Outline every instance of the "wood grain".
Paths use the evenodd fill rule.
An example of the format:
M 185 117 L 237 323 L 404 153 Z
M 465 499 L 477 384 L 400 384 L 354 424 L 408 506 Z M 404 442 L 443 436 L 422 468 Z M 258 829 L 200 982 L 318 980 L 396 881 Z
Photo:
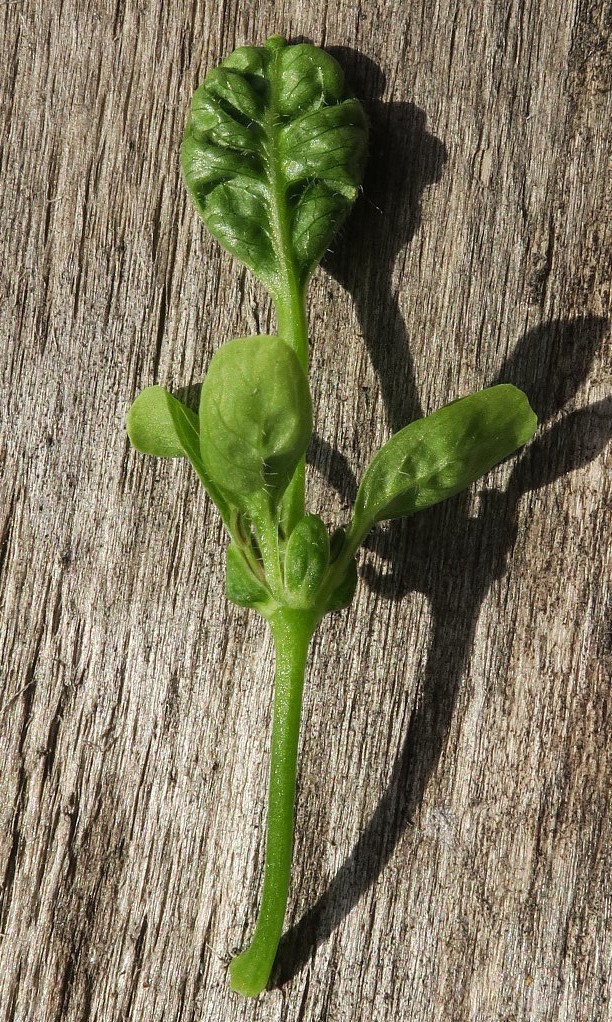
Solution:
M 0 285 L 1 403 L 0 1020 L 8 1022 L 241 1021 L 604 1022 L 611 1017 L 610 535 L 611 28 L 610 0 L 341 2 L 163 3 L 159 0 L 20 0 L 0 6 Z M 542 419 L 536 440 L 467 495 L 371 538 L 354 607 L 324 624 L 314 643 L 304 715 L 293 891 L 273 990 L 252 1003 L 229 993 L 225 963 L 252 931 L 259 896 L 273 665 L 269 640 L 256 620 L 225 603 L 220 522 L 186 466 L 142 458 L 128 449 L 125 413 L 138 389 L 156 381 L 177 390 L 199 383 L 216 344 L 232 336 L 275 329 L 267 296 L 205 233 L 187 202 L 176 158 L 191 93 L 205 72 L 237 44 L 262 41 L 273 32 L 310 39 L 336 52 L 372 120 L 372 154 L 363 199 L 311 287 L 312 379 L 317 427 L 309 471 L 311 503 L 331 523 L 345 521 L 355 481 L 378 444 L 411 417 L 498 379 L 522 384 Z

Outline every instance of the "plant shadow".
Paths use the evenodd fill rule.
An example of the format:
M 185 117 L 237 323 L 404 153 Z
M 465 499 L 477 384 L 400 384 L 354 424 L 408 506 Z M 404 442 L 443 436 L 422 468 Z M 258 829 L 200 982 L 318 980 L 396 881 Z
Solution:
M 397 600 L 414 591 L 427 595 L 431 613 L 430 646 L 413 713 L 390 778 L 376 809 L 351 852 L 317 902 L 283 935 L 270 985 L 281 986 L 296 975 L 378 878 L 420 805 L 446 741 L 458 692 L 471 652 L 481 607 L 492 585 L 504 575 L 515 542 L 521 497 L 594 460 L 612 435 L 612 403 L 608 400 L 559 416 L 586 378 L 609 325 L 608 319 L 587 315 L 579 318 L 546 322 L 523 335 L 495 382 L 511 382 L 525 390 L 541 424 L 535 439 L 516 457 L 506 490 L 480 489 L 476 515 L 471 494 L 461 494 L 423 514 L 376 529 L 366 543 L 382 567 L 367 559 L 362 576 L 372 591 Z M 375 143 L 370 178 L 382 192 L 365 190 L 371 201 L 361 199 L 361 213 L 347 229 L 336 252 L 326 262 L 327 268 L 351 293 L 381 389 L 388 422 L 393 432 L 422 413 L 402 316 L 390 283 L 397 254 L 413 237 L 420 223 L 420 198 L 425 188 L 439 180 L 446 153 L 444 145 L 425 131 L 425 114 L 410 104 L 383 105 L 374 100 L 369 105 L 373 140 L 386 135 L 386 153 Z M 315 436 L 308 458 L 349 504 L 355 499 L 357 483 L 346 458 Z M 382 92 L 380 70 L 352 50 L 338 54 L 360 97 Z M 372 258 L 360 259 L 358 269 L 350 255 L 356 251 L 372 253 Z M 393 211 L 393 216 L 381 216 L 379 205 Z M 385 337 L 384 351 L 377 339 Z
M 394 432 L 413 419 L 423 414 L 416 386 L 414 370 L 406 328 L 399 306 L 399 296 L 390 286 L 399 252 L 405 251 L 421 226 L 421 202 L 424 192 L 441 180 L 448 153 L 443 142 L 427 131 L 425 113 L 412 102 L 383 102 L 384 76 L 377 64 L 352 50 L 331 48 L 331 52 L 347 70 L 347 77 L 364 103 L 370 126 L 369 154 L 363 189 L 356 211 L 349 219 L 335 247 L 324 259 L 323 266 L 351 295 L 371 362 L 379 380 L 390 429 Z

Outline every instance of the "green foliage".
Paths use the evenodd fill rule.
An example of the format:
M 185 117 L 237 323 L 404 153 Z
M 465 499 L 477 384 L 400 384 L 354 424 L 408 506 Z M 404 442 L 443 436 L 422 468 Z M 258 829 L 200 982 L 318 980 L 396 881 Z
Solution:
M 414 421 L 392 437 L 375 455 L 362 480 L 355 503 L 355 518 L 360 534 L 364 535 L 375 522 L 409 515 L 433 505 L 463 490 L 526 442 L 534 433 L 537 421 L 524 393 L 511 385 L 499 385 L 458 400 L 421 419 Z
M 325 613 L 343 610 L 350 605 L 354 596 L 358 579 L 356 558 L 351 557 L 341 575 L 336 577 L 333 585 L 328 590 L 327 599 L 325 605 Z
M 226 559 L 226 595 L 229 600 L 239 606 L 255 609 L 259 609 L 263 613 L 270 600 L 270 592 L 262 578 L 259 577 L 247 562 L 243 553 L 235 542 L 231 542 L 227 548 Z
M 275 508 L 287 487 L 295 469 L 307 446 L 312 432 L 312 406 L 307 378 L 294 352 L 281 338 L 260 336 L 232 340 L 221 347 L 213 357 L 201 390 L 200 409 L 200 448 L 202 461 L 207 475 L 239 510 L 249 512 L 260 507 L 262 500 Z
M 142 453 L 162 457 L 186 457 L 193 461 L 200 461 L 198 417 L 189 409 L 160 386 L 151 386 L 142 391 L 131 406 L 127 419 L 127 430 L 130 441 L 136 450 Z
M 312 432 L 312 403 L 307 379 L 308 339 L 305 306 L 307 280 L 359 193 L 367 144 L 367 123 L 360 105 L 347 91 L 341 68 L 329 54 L 307 43 L 290 46 L 275 36 L 263 47 L 240 47 L 209 74 L 194 96 L 181 153 L 183 175 L 201 218 L 216 238 L 259 277 L 273 296 L 280 335 L 233 339 L 216 350 L 202 386 L 199 417 L 161 387 L 149 387 L 136 398 L 126 420 L 130 441 L 137 450 L 160 457 L 188 457 L 219 510 L 231 538 L 226 557 L 226 594 L 238 606 L 253 608 L 269 620 L 277 655 L 268 831 L 262 904 L 253 942 L 230 966 L 231 987 L 247 995 L 257 995 L 267 984 L 282 930 L 290 876 L 296 768 L 302 690 L 307 649 L 315 627 L 324 614 L 349 606 L 357 584 L 356 549 L 377 521 L 415 513 L 462 490 L 532 437 L 537 422 L 523 393 L 504 384 L 463 399 L 403 428 L 375 455 L 358 490 L 353 519 L 347 531 L 338 528 L 330 538 L 321 517 L 306 513 L 304 455 Z
M 328 567 L 330 552 L 330 544 L 328 532 L 323 522 L 317 515 L 307 514 L 296 526 L 290 536 L 286 547 L 284 580 L 286 591 L 291 602 L 303 602 L 307 607 L 315 600 Z
M 189 460 L 207 491 L 219 510 L 226 526 L 230 520 L 231 510 L 221 492 L 207 475 L 200 455 L 199 426 L 198 416 L 161 386 L 150 386 L 140 393 L 133 403 L 129 411 L 126 424 L 128 436 L 134 448 L 142 453 L 167 458 L 185 457 Z
M 255 273 L 275 295 L 282 288 L 287 264 L 302 285 L 316 266 L 358 194 L 367 148 L 367 123 L 360 104 L 346 93 L 343 71 L 331 55 L 307 43 L 289 46 L 276 36 L 263 47 L 241 47 L 210 73 L 195 93 L 181 153 L 184 178 L 200 216 L 216 239 Z

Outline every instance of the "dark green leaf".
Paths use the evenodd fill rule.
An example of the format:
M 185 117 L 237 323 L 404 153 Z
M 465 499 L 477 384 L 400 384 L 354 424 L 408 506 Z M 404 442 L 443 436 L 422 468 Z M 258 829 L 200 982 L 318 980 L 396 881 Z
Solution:
M 240 47 L 209 74 L 195 94 L 182 148 L 182 172 L 200 215 L 217 240 L 258 275 L 274 296 L 289 269 L 303 284 L 325 251 L 358 194 L 366 155 L 367 125 L 361 105 L 347 94 L 342 69 L 330 55 L 307 43 L 288 46 L 276 36 L 265 47 Z
M 325 608 L 326 612 L 338 611 L 344 609 L 349 606 L 352 601 L 355 591 L 358 579 L 357 572 L 357 564 L 355 558 L 352 558 L 346 570 L 342 579 L 328 598 Z

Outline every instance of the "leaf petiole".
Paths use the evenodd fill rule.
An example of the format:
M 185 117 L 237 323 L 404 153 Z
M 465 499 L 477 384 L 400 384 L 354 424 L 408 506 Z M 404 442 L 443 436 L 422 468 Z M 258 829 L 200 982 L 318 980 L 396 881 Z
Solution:
M 278 335 L 289 344 L 298 356 L 305 371 L 308 371 L 308 327 L 306 309 L 305 287 L 299 283 L 294 269 L 290 268 L 283 286 L 273 299 L 277 316 Z M 291 531 L 305 513 L 305 458 L 301 457 L 292 479 L 282 499 L 280 523 L 285 535 L 290 535 Z
M 269 508 L 265 506 L 265 496 L 260 508 L 252 514 L 265 575 L 272 594 L 282 602 L 284 593 L 283 575 L 280 560 L 279 540 L 278 527 L 271 517 Z

